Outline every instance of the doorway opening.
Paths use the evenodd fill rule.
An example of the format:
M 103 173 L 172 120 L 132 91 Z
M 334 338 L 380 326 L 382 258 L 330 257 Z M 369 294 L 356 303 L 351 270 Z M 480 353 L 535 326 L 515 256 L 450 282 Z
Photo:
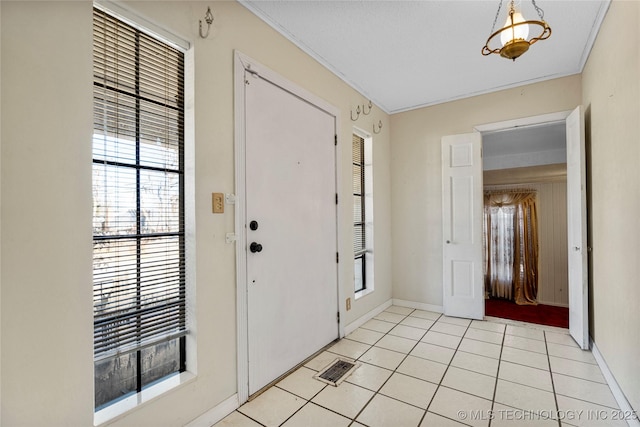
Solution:
M 486 131 L 482 132 L 483 142 L 483 183 L 485 194 L 485 217 L 490 225 L 492 220 L 486 216 L 496 214 L 496 222 L 502 212 L 504 229 L 496 228 L 498 224 L 493 223 L 494 234 L 485 229 L 485 248 L 492 246 L 492 250 L 485 250 L 485 315 L 567 328 L 569 316 L 567 242 L 567 228 L 566 127 L 564 119 L 548 122 Z M 521 199 L 535 203 L 535 218 L 525 212 L 513 197 L 515 193 Z M 532 248 L 536 250 L 537 259 L 528 265 L 525 261 L 527 252 L 533 257 Z M 512 245 L 501 253 L 495 249 L 500 245 Z M 502 269 L 502 274 L 496 274 L 496 269 Z M 499 199 L 498 205 L 490 200 Z M 528 238 L 529 246 L 524 245 Z

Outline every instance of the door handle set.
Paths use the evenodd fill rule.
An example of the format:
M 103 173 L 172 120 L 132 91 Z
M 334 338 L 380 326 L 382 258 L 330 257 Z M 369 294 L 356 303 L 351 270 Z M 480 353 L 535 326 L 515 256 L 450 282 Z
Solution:
M 252 242 L 249 247 L 250 251 L 253 253 L 258 253 L 262 251 L 263 247 L 260 243 Z M 259 226 L 258 222 L 254 220 L 252 220 L 249 225 L 249 228 L 253 231 L 257 230 Z

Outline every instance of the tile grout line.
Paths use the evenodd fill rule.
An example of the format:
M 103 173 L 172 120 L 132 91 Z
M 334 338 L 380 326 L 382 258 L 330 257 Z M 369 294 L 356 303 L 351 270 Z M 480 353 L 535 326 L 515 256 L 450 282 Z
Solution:
M 389 376 L 382 384 L 374 393 L 371 397 L 356 415 L 352 420 L 352 425 L 356 420 L 368 406 L 375 397 L 379 394 L 382 389 L 392 376 L 396 373 L 397 369 L 404 361 L 408 357 L 410 352 L 420 343 L 419 339 L 416 343 L 400 362 L 393 370 Z M 376 343 L 383 339 L 383 338 L 389 334 L 389 332 L 395 328 L 395 326 L 393 327 L 379 339 Z M 417 309 L 413 309 L 410 313 L 405 316 L 402 320 L 403 321 L 411 315 Z M 438 320 L 435 320 L 431 326 L 427 329 L 420 339 L 430 330 L 433 325 Z M 393 399 L 402 403 L 409 404 L 397 399 Z M 355 360 L 359 360 L 365 353 Z M 399 321 L 396 326 L 401 325 Z M 422 423 L 422 417 L 420 421 Z M 371 346 L 372 348 L 375 344 Z M 361 363 L 366 363 L 365 361 Z M 377 366 L 376 364 L 372 366 Z M 382 396 L 389 397 L 384 395 Z M 441 317 L 440 315 L 438 319 Z M 426 409 L 425 412 L 426 415 Z M 424 419 L 424 413 L 423 416 Z M 393 336 L 395 335 L 390 335 Z M 381 348 L 383 347 L 378 347 Z M 388 350 L 391 351 L 393 350 Z M 415 405 L 410 405 L 413 406 Z
M 553 355 L 547 354 L 551 357 L 555 357 L 560 359 L 567 360 L 573 362 L 581 363 L 597 367 L 599 368 L 599 366 L 595 363 L 586 362 L 578 360 L 560 356 Z
M 305 397 L 297 395 L 297 394 L 278 386 L 278 383 L 273 386 L 283 391 L 291 394 L 305 400 L 305 403 L 281 423 L 278 425 L 282 426 L 284 424 L 295 415 L 299 412 L 306 406 L 311 403 L 315 404 L 315 402 L 311 402 L 311 400 L 324 390 L 324 389 L 330 385 L 325 384 L 318 392 L 316 392 L 310 399 L 306 399 Z M 317 405 L 325 409 L 330 410 L 331 412 L 338 413 L 328 408 L 324 408 L 322 405 Z M 338 414 L 341 415 L 343 414 Z
M 449 364 L 447 364 L 445 369 L 439 381 L 433 394 L 426 407 L 425 411 L 422 416 L 418 424 L 418 426 L 422 425 L 435 396 L 437 393 L 441 383 L 445 375 L 452 360 L 455 355 L 455 350 L 449 361 Z M 441 313 L 431 326 L 435 325 L 435 324 L 443 315 Z M 426 335 L 431 328 L 425 333 L 421 339 Z M 458 342 L 458 347 L 460 344 Z
M 235 412 L 237 412 L 255 422 L 261 426 L 264 427 L 266 427 L 265 424 L 262 423 L 248 415 L 240 411 L 238 407 Z
M 464 337 L 469 329 L 472 322 L 471 320 L 467 326 L 464 333 L 460 339 L 456 348 L 444 371 L 430 400 L 424 413 L 419 425 L 423 422 L 435 398 L 450 367 L 456 355 Z M 439 320 L 445 314 L 441 314 L 441 316 L 437 319 Z M 453 420 L 451 418 L 445 417 L 445 418 Z M 452 420 L 458 422 L 460 421 Z
M 550 357 L 548 349 L 548 343 L 546 337 L 546 331 L 543 331 L 546 353 L 547 351 L 547 356 L 548 368 L 550 376 L 552 388 L 554 400 L 556 407 L 556 414 L 560 413 L 559 412 L 559 408 L 555 385 L 553 372 L 551 366 Z M 558 426 L 561 427 L 562 425 L 560 419 L 560 417 L 556 417 L 558 418 Z
M 495 404 L 495 399 L 497 392 L 498 381 L 500 369 L 502 361 L 502 353 L 504 348 L 504 344 L 506 336 L 507 325 L 506 324 L 503 331 L 502 342 L 500 348 L 500 353 L 498 359 L 498 366 L 495 377 L 494 388 L 492 397 L 491 402 L 491 413 L 492 415 L 494 410 Z M 493 421 L 490 416 L 488 427 L 491 427 L 492 421 Z
M 602 382 L 589 379 L 580 377 L 574 375 L 570 375 L 565 373 L 559 372 L 555 372 L 556 375 L 568 377 L 574 379 L 585 381 L 591 383 L 595 385 L 601 385 L 608 386 L 607 382 Z M 573 360 L 572 360 L 572 362 L 578 362 Z

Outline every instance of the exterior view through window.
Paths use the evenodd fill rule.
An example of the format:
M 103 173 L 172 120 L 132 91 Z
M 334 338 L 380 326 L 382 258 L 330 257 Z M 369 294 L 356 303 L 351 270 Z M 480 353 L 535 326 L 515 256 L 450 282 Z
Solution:
M 99 9 L 94 9 L 93 30 L 94 114 L 93 143 L 93 289 L 95 409 L 99 410 L 156 382 L 185 370 L 185 282 L 184 205 L 184 53 L 122 22 Z

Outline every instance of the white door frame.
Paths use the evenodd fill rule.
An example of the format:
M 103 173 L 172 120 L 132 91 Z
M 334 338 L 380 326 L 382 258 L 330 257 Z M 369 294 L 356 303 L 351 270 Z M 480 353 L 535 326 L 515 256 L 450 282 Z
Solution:
M 534 126 L 546 124 L 550 124 L 560 122 L 565 122 L 566 119 L 573 110 L 569 110 L 558 112 L 522 118 L 486 124 L 474 126 L 474 130 L 480 132 L 488 132 L 513 129 L 530 126 Z
M 246 124 L 244 91 L 245 87 L 245 71 L 256 73 L 298 97 L 323 110 L 335 118 L 337 139 L 336 153 L 339 153 L 340 141 L 340 110 L 313 94 L 293 83 L 266 67 L 247 56 L 236 50 L 234 54 L 234 124 L 235 135 L 234 139 L 235 175 L 235 220 L 236 261 L 237 317 L 237 391 L 238 401 L 240 405 L 247 401 L 249 396 L 249 371 L 248 334 L 247 254 L 244 245 L 246 232 L 245 227 L 246 207 L 244 202 L 246 193 L 245 167 L 246 147 L 246 140 L 245 129 Z M 343 308 L 340 302 L 343 298 L 340 282 L 340 265 L 338 265 L 336 281 L 340 319 L 344 318 Z M 336 154 L 336 192 L 341 186 L 341 156 Z M 340 249 L 340 237 L 342 233 L 340 217 L 336 213 L 336 223 L 337 227 L 336 246 Z M 344 336 L 344 326 L 340 320 L 339 325 L 339 337 Z
M 482 132 L 498 131 L 522 127 L 556 123 L 561 122 L 566 123 L 566 118 L 575 110 L 568 110 L 559 112 L 511 120 L 475 126 L 474 130 Z M 572 243 L 568 241 L 567 244 L 568 245 L 567 250 L 569 250 L 569 246 Z M 589 314 L 587 310 L 586 314 L 587 318 L 587 326 Z M 579 343 L 582 348 L 584 349 L 584 343 Z M 582 244 L 587 245 L 586 241 Z

